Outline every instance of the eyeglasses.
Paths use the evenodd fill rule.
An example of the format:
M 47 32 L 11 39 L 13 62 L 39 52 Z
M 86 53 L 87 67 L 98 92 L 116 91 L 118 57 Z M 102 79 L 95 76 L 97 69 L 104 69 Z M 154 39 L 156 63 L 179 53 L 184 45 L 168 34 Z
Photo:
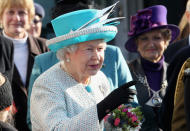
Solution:
M 36 24 L 40 22 L 42 22 L 42 20 L 40 18 L 39 20 L 35 19 L 34 18 L 33 23 Z

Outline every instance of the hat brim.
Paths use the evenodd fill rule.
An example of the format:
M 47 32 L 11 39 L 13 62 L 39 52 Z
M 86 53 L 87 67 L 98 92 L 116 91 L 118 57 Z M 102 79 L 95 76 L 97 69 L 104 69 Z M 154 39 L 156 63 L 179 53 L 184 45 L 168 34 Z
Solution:
M 169 24 L 167 25 L 161 25 L 163 26 L 154 27 L 144 30 L 141 32 L 140 32 L 134 36 L 130 37 L 126 43 L 125 42 L 125 47 L 128 51 L 133 52 L 137 52 L 137 47 L 135 42 L 135 38 L 143 33 L 151 31 L 157 29 L 162 29 L 167 28 L 165 29 L 170 29 L 172 33 L 172 39 L 171 37 L 170 43 L 172 43 L 178 36 L 180 32 L 179 28 L 175 25 Z
M 79 43 L 93 40 L 102 39 L 106 42 L 108 42 L 115 38 L 115 37 L 117 33 L 117 28 L 114 26 L 107 26 L 109 27 L 101 26 L 103 27 L 93 28 L 86 29 L 82 31 L 78 31 L 78 33 L 75 32 L 75 35 L 74 33 L 70 33 L 66 35 L 60 36 L 52 39 L 55 39 L 53 40 L 51 40 L 50 44 L 47 40 L 47 45 L 50 50 L 55 52 L 60 49 L 65 47 L 68 46 Z M 52 42 L 52 41 L 56 40 L 59 39 L 59 42 Z

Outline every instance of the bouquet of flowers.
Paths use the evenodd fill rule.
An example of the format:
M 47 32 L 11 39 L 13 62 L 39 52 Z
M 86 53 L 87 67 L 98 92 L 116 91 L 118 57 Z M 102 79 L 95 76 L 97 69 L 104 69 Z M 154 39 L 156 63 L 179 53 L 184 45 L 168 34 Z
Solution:
M 144 118 L 143 117 L 140 107 L 141 106 L 134 107 L 130 104 L 126 105 L 122 105 L 118 107 L 118 108 L 114 110 L 104 118 L 105 122 L 105 127 L 106 131 L 138 131 L 141 127 L 142 122 Z

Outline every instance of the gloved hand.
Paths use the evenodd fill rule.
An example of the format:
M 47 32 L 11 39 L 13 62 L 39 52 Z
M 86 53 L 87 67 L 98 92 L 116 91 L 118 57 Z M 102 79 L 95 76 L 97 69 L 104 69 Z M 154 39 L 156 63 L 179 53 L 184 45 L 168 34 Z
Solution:
M 97 105 L 97 109 L 99 121 L 101 121 L 106 115 L 107 114 L 119 106 L 119 105 L 132 102 L 134 101 L 134 95 L 136 95 L 136 90 L 128 88 L 136 84 L 136 81 L 131 81 L 127 83 L 126 83 L 113 91 L 105 98 L 99 103 Z

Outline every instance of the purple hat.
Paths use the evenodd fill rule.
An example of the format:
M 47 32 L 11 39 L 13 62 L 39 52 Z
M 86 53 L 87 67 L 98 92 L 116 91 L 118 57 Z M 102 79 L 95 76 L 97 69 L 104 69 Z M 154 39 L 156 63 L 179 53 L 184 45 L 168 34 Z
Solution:
M 130 36 L 130 37 L 126 43 L 125 42 L 125 47 L 128 51 L 133 52 L 137 52 L 137 47 L 135 42 L 135 38 L 143 33 L 150 31 L 154 29 L 158 29 L 165 28 L 170 29 L 172 33 L 172 37 L 170 43 L 174 40 L 176 39 L 179 34 L 179 29 L 176 25 L 168 24 L 167 23 L 167 10 L 165 6 L 161 5 L 157 5 L 155 6 L 149 7 L 142 10 L 138 11 L 136 15 L 132 16 L 130 20 L 130 31 L 128 32 L 128 36 Z

